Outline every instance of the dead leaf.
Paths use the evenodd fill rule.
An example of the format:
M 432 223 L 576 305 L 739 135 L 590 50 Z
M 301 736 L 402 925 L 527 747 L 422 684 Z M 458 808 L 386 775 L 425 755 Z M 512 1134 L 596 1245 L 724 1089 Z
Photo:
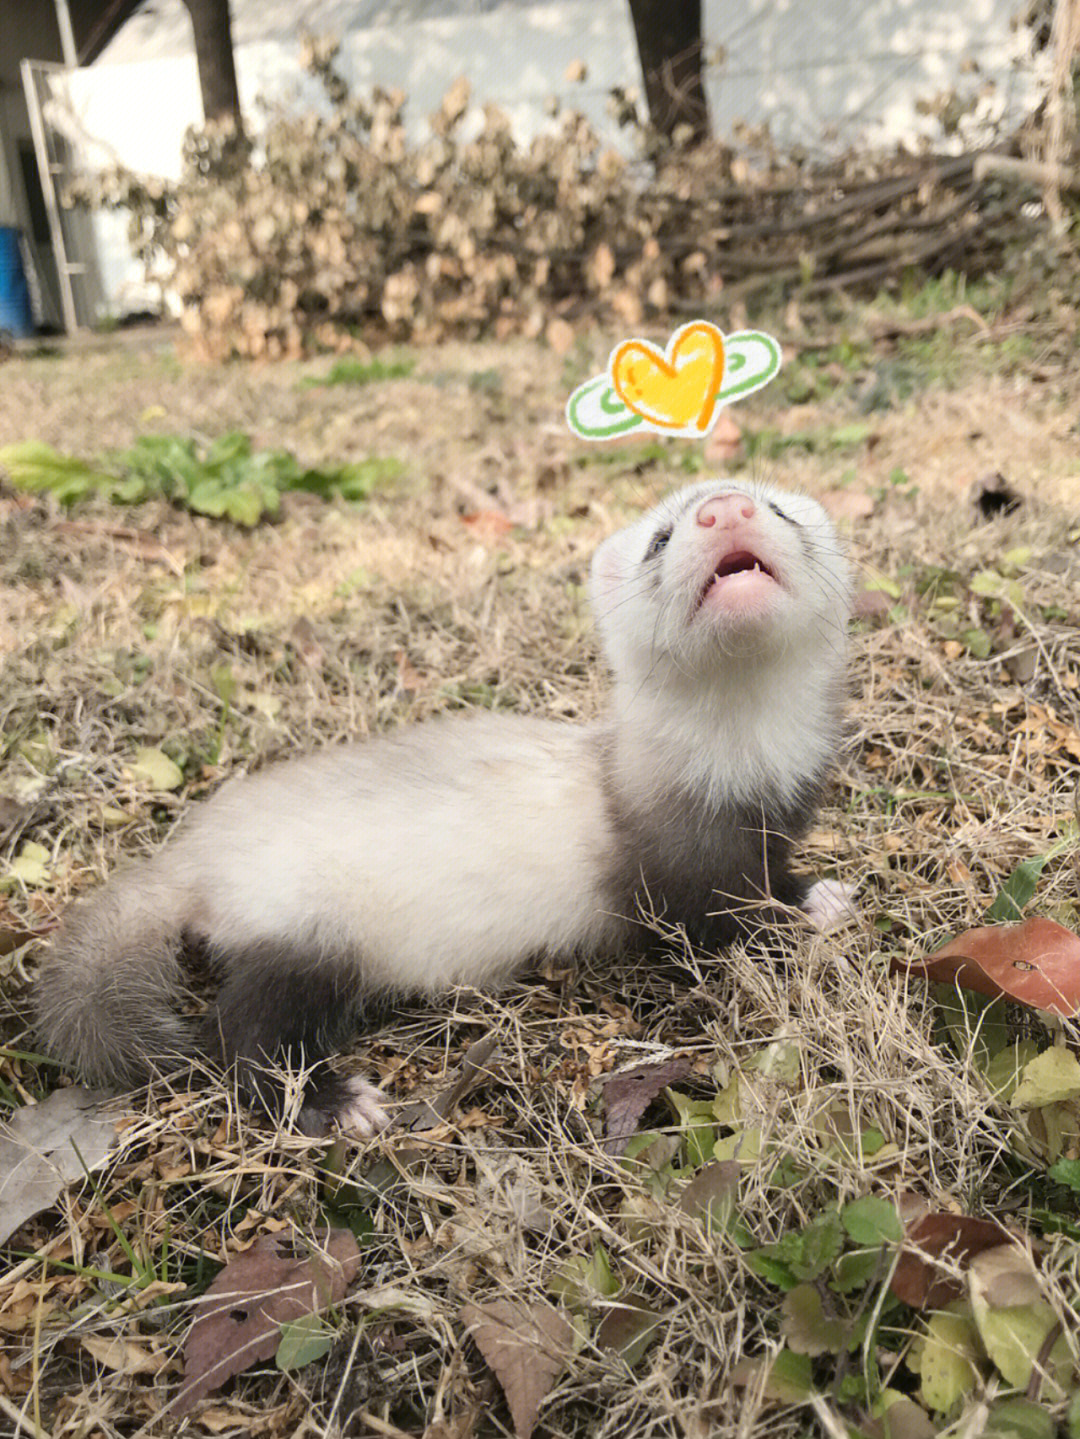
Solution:
M 937 1428 L 926 1411 L 912 1400 L 900 1396 L 890 1404 L 884 1418 L 861 1422 L 860 1429 L 869 1439 L 934 1439 L 938 1432 Z
M 536 1424 L 540 1406 L 564 1368 L 570 1353 L 574 1330 L 567 1319 L 552 1306 L 543 1301 L 532 1302 L 501 1300 L 482 1306 L 465 1305 L 460 1315 L 481 1353 L 501 1385 L 509 1406 L 517 1439 L 529 1439 Z
M 564 319 L 556 317 L 549 322 L 545 334 L 548 344 L 555 354 L 561 357 L 569 353 L 575 343 L 575 333 L 573 327 Z
M 712 1213 L 722 1218 L 729 1212 L 732 1201 L 737 1192 L 742 1166 L 737 1160 L 711 1161 L 700 1168 L 679 1196 L 678 1204 L 682 1210 L 697 1219 L 704 1219 Z
M 687 1077 L 693 1068 L 688 1057 L 680 1056 L 659 1063 L 638 1065 L 612 1074 L 603 1082 L 603 1095 L 606 1120 L 605 1127 L 607 1136 L 604 1147 L 606 1152 L 617 1156 L 624 1151 L 646 1109 L 664 1088 Z
M 705 443 L 705 457 L 708 462 L 719 464 L 729 461 L 738 453 L 741 445 L 741 429 L 727 409 L 720 412 Z
M 856 618 L 865 619 L 876 618 L 888 615 L 895 601 L 885 591 L 862 589 L 856 593 L 853 607 Z
M 1036 917 L 1014 924 L 986 926 L 966 932 L 925 959 L 908 964 L 901 960 L 893 961 L 893 972 L 906 972 L 921 978 L 949 984 L 955 983 L 992 998 L 1004 994 L 1021 1004 L 1071 1017 L 1080 1010 L 1080 937 L 1051 920 Z
M 49 927 L 45 927 L 35 930 L 0 924 L 0 958 L 11 954 L 34 941 L 43 938 L 49 931 Z
M 27 821 L 33 812 L 34 806 L 23 803 L 9 795 L 0 795 L 0 839 L 5 839 Z
M 295 621 L 289 636 L 289 644 L 304 664 L 313 669 L 319 668 L 325 660 L 325 650 L 317 635 L 314 625 L 306 616 L 301 616 Z
M 611 1304 L 596 1330 L 595 1341 L 599 1348 L 616 1352 L 631 1368 L 639 1361 L 664 1317 L 642 1301 L 627 1299 Z
M 116 1118 L 103 1108 L 104 1094 L 74 1086 L 57 1091 L 38 1104 L 19 1107 L 0 1127 L 0 1242 L 4 1242 L 22 1224 L 52 1204 L 66 1186 L 102 1165 L 116 1138 Z
M 939 1309 L 963 1292 L 963 1284 L 933 1261 L 943 1259 L 962 1269 L 979 1252 L 1013 1241 L 1009 1231 L 995 1221 L 941 1212 L 931 1212 L 920 1217 L 907 1230 L 904 1245 L 890 1283 L 893 1294 L 903 1302 L 917 1309 Z
M 822 506 L 834 521 L 865 519 L 872 515 L 875 509 L 875 499 L 868 494 L 844 488 L 828 491 L 819 498 Z
M 331 1230 L 321 1248 L 312 1243 L 310 1251 L 300 1238 L 286 1233 L 259 1236 L 250 1248 L 230 1260 L 197 1303 L 197 1316 L 183 1346 L 185 1381 L 170 1406 L 176 1414 L 190 1413 L 199 1400 L 256 1361 L 273 1357 L 281 1340 L 281 1326 L 321 1310 L 342 1299 L 360 1264 L 359 1250 L 351 1231 Z
M 478 538 L 489 542 L 500 538 L 514 528 L 513 522 L 504 512 L 496 510 L 485 510 L 467 514 L 461 516 L 461 522 L 471 530 Z
M 88 1334 L 81 1337 L 81 1345 L 103 1368 L 126 1375 L 158 1373 L 170 1363 L 169 1355 L 152 1352 L 144 1346 L 123 1338 Z

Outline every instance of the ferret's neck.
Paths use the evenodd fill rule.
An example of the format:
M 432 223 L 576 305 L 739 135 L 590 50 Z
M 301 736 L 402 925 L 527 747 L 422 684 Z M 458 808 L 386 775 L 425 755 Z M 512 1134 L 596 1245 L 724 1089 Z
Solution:
M 771 661 L 730 664 L 707 684 L 670 666 L 663 676 L 654 670 L 646 679 L 617 679 L 613 701 L 613 765 L 620 793 L 634 808 L 643 810 L 674 789 L 690 794 L 705 812 L 742 804 L 782 811 L 805 799 L 807 784 L 819 779 L 834 758 L 839 734 L 841 664 L 785 654 Z

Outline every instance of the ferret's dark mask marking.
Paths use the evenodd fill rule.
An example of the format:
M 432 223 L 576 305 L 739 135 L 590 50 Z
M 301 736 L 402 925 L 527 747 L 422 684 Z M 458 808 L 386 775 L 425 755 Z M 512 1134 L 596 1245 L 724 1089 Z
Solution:
M 643 561 L 647 562 L 657 557 L 667 545 L 673 533 L 673 526 L 669 526 L 658 531 L 653 535 Z
M 786 513 L 772 500 L 768 500 L 767 503 L 769 508 L 775 515 L 788 523 L 798 529 L 801 529 L 800 523 Z

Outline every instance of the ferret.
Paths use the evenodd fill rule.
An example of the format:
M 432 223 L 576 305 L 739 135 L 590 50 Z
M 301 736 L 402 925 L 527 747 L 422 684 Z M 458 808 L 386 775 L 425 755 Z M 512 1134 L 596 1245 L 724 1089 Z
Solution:
M 840 742 L 852 577 L 841 544 L 824 510 L 814 500 L 758 483 L 712 480 L 682 489 L 600 545 L 590 566 L 590 598 L 614 684 L 609 714 L 590 725 L 484 713 L 435 719 L 393 735 L 291 759 L 231 782 L 189 816 L 169 843 L 69 909 L 37 983 L 37 1029 L 46 1051 L 97 1086 L 132 1085 L 179 1056 L 207 1055 L 235 1069 L 246 1090 L 272 1108 L 266 1072 L 276 1063 L 317 1060 L 344 1042 L 366 1006 L 381 996 L 430 995 L 456 985 L 493 987 L 544 956 L 602 956 L 649 949 L 665 926 L 681 927 L 690 942 L 710 953 L 801 908 L 821 928 L 833 921 L 850 897 L 845 885 L 801 879 L 790 870 L 791 845 L 806 832 Z M 326 1074 L 305 1090 L 297 1125 L 310 1134 L 334 1124 L 365 1137 L 387 1122 L 382 1092 L 364 1081 Z M 202 948 L 222 978 L 214 1009 L 201 1022 L 184 1015 L 184 955 Z

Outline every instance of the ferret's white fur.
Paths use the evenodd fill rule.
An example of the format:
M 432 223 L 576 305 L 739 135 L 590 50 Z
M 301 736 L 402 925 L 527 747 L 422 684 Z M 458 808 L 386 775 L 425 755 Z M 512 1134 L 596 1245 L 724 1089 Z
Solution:
M 187 927 L 225 953 L 286 939 L 313 956 L 357 955 L 367 985 L 400 992 L 429 992 L 457 984 L 484 986 L 498 980 L 517 957 L 543 950 L 566 952 L 600 941 L 607 921 L 599 907 L 600 868 L 609 840 L 600 788 L 584 771 L 581 741 L 587 731 L 537 719 L 483 714 L 433 721 L 371 743 L 327 750 L 232 783 L 198 811 L 186 829 L 153 861 L 190 895 Z
M 232 783 L 193 811 L 177 836 L 151 860 L 128 870 L 72 911 L 41 978 L 38 1027 L 49 1050 L 96 1083 L 127 1082 L 146 1067 L 140 1057 L 186 1048 L 182 1022 L 168 1007 L 180 988 L 179 933 L 200 937 L 219 955 L 242 954 L 261 943 L 292 948 L 309 966 L 352 964 L 362 989 L 425 993 L 458 983 L 483 986 L 505 978 L 540 953 L 595 951 L 616 939 L 625 918 L 605 908 L 605 888 L 617 842 L 609 790 L 628 813 L 645 815 L 674 784 L 709 803 L 794 802 L 808 776 L 821 774 L 834 756 L 851 578 L 833 527 L 816 501 L 767 486 L 724 480 L 683 489 L 599 547 L 591 571 L 591 598 L 615 684 L 611 716 L 586 727 L 486 714 L 437 720 L 388 737 L 297 759 Z M 706 591 L 732 535 L 767 564 L 778 583 L 753 578 L 744 589 Z M 340 1113 L 361 1132 L 379 1124 L 383 1113 L 371 1087 L 358 1089 Z M 750 497 L 749 515 L 725 527 L 701 522 L 701 505 L 731 495 Z M 653 558 L 645 560 L 658 529 L 670 525 L 671 535 Z

